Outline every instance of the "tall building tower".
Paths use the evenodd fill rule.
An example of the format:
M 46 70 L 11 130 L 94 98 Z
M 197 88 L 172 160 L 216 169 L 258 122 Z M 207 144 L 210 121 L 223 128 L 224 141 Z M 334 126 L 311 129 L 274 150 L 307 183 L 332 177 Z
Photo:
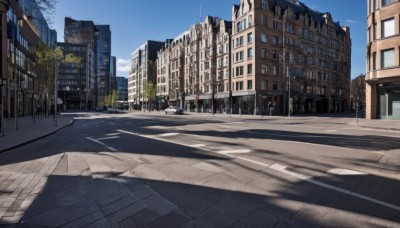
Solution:
M 367 28 L 367 53 L 366 86 L 366 119 L 373 119 L 378 118 L 383 119 L 391 119 L 400 120 L 400 30 L 400 0 L 367 0 L 368 7 Z
M 97 70 L 96 68 L 97 80 L 97 101 L 99 106 L 103 106 L 105 97 L 111 93 L 110 88 L 111 90 L 110 84 L 113 82 L 110 80 L 111 72 L 111 63 L 112 65 L 111 58 L 111 33 L 109 25 L 95 25 L 96 29 L 96 62 Z
M 321 13 L 311 9 L 299 1 L 295 0 L 240 0 L 240 5 L 233 5 L 232 14 L 233 29 L 231 50 L 232 54 L 231 65 L 233 113 L 252 114 L 259 114 L 264 110 L 273 114 L 284 114 L 290 112 L 319 113 L 342 112 L 349 108 L 351 55 L 351 48 L 350 31 L 348 27 L 342 27 L 337 23 L 333 21 L 330 13 Z
M 156 63 L 158 51 L 162 48 L 165 43 L 163 42 L 149 40 L 132 52 L 131 57 L 131 70 L 128 77 L 128 101 L 131 109 L 140 109 L 147 108 L 143 105 L 148 103 L 144 96 L 143 91 L 144 85 L 148 82 L 152 82 L 155 86 L 157 78 L 157 63 Z
M 65 21 L 64 35 L 65 43 L 58 43 L 58 45 L 64 52 L 64 54 L 73 54 L 79 57 L 81 61 L 79 64 L 61 64 L 59 70 L 59 76 L 58 95 L 63 101 L 62 107 L 65 109 L 91 109 L 97 106 L 97 96 L 96 73 L 97 64 L 96 61 L 96 45 L 97 47 L 96 37 L 97 29 L 92 21 L 81 21 L 72 19 L 67 17 Z

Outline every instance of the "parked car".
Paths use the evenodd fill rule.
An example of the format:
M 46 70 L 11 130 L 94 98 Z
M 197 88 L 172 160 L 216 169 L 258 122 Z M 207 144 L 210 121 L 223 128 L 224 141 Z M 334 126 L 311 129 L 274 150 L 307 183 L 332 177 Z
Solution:
M 114 108 L 108 108 L 107 111 L 109 113 L 118 113 L 118 109 Z
M 105 108 L 99 106 L 95 108 L 95 111 L 98 112 L 102 112 L 104 109 Z
M 170 106 L 166 109 L 165 110 L 165 114 L 183 114 L 183 109 L 179 108 L 181 107 L 175 106 Z

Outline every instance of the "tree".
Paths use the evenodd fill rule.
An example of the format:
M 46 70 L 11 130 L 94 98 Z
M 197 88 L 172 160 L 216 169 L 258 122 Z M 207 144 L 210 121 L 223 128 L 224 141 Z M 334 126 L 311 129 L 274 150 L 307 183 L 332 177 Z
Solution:
M 156 95 L 156 87 L 154 83 L 150 81 L 145 81 L 143 87 L 143 97 L 146 101 L 147 99 L 147 108 L 150 112 L 150 108 L 149 103 L 151 104 L 151 102 L 155 99 Z
M 45 109 L 46 117 L 48 113 L 48 103 L 49 93 L 53 93 L 54 78 L 55 80 L 54 73 L 54 60 L 55 62 L 54 54 L 55 52 L 45 44 L 43 42 L 39 42 L 36 47 L 34 51 L 36 61 L 37 65 L 37 79 L 36 77 L 37 90 L 42 102 L 41 107 Z
M 42 42 L 39 42 L 35 48 L 34 52 L 37 65 L 37 78 L 36 78 L 38 93 L 42 100 L 43 105 L 48 115 L 48 107 L 49 103 L 48 101 L 50 92 L 54 94 L 55 67 L 55 60 L 57 63 L 78 64 L 82 61 L 80 58 L 72 54 L 68 54 L 64 57 L 63 51 L 59 48 L 52 49 Z
M 111 94 L 106 96 L 105 99 L 105 106 L 114 108 L 114 107 L 118 105 L 118 95 L 116 90 L 113 90 Z

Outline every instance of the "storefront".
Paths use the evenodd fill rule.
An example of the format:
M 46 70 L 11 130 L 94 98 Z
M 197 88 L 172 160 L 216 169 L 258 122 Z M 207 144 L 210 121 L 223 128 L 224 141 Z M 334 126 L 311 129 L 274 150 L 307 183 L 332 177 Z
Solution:
M 386 83 L 377 85 L 378 101 L 377 99 L 378 107 L 378 118 L 382 119 L 395 120 L 400 120 L 400 83 L 396 82 L 398 83 Z

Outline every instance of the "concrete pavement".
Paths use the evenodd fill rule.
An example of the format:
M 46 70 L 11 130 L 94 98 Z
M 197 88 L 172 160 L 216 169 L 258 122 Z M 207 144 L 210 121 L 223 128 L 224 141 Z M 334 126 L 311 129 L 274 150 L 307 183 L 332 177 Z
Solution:
M 16 130 L 15 118 L 5 119 L 5 135 L 0 137 L 0 153 L 28 143 L 41 138 L 49 135 L 56 132 L 61 129 L 73 123 L 74 114 L 60 114 L 57 119 L 57 125 L 55 127 L 54 116 L 49 116 L 48 118 L 37 116 L 35 122 L 32 118 L 32 116 L 22 117 L 18 117 L 18 130 Z
M 363 132 L 358 137 L 342 135 L 349 140 L 330 138 L 331 144 L 323 147 L 324 157 L 336 155 L 334 159 L 353 167 L 355 162 L 377 166 L 382 162 L 392 162 L 397 169 L 388 170 L 394 175 L 391 179 L 367 170 L 383 171 L 389 167 L 364 168 L 368 175 L 344 177 L 332 176 L 326 172 L 335 164 L 327 165 L 326 160 L 320 160 L 314 155 L 323 148 L 315 142 L 313 148 L 299 156 L 299 141 L 313 142 L 317 134 L 304 133 L 302 138 L 297 141 L 295 131 L 290 135 L 284 131 L 273 130 L 266 124 L 259 126 L 257 121 L 249 122 L 251 131 L 239 123 L 251 118 L 234 116 L 232 120 L 221 121 L 212 116 L 188 116 L 167 116 L 163 113 L 140 114 L 135 112 L 120 115 L 90 114 L 79 119 L 73 126 L 44 139 L 0 155 L 0 225 L 22 227 L 225 227 L 236 227 L 343 226 L 398 226 L 398 218 L 394 212 L 380 205 L 329 190 L 325 191 L 295 177 L 282 175 L 271 164 L 278 163 L 288 165 L 287 173 L 300 172 L 313 176 L 322 182 L 341 187 L 349 186 L 357 193 L 373 196 L 385 185 L 398 190 L 398 173 L 400 160 L 390 159 L 399 152 L 388 148 L 379 153 L 359 142 L 365 140 Z M 279 126 L 293 126 L 298 122 L 314 123 L 331 121 L 334 125 L 353 127 L 334 118 L 306 117 L 268 117 Z M 383 201 L 400 205 L 398 198 L 388 198 L 378 195 Z M 309 167 L 303 158 L 310 158 L 316 165 Z M 226 138 L 234 138 L 236 142 L 228 142 Z M 255 152 L 241 150 L 243 146 Z M 371 186 L 378 186 L 370 193 Z M 125 133 L 116 129 L 125 128 Z M 326 132 L 319 137 L 329 136 Z M 349 148 L 353 153 L 349 157 Z M 289 135 L 291 142 L 286 142 Z M 216 153 L 206 151 L 221 151 Z
M 0 152 L 8 150 L 25 144 L 49 135 L 73 123 L 73 117 L 77 114 L 67 113 L 58 116 L 58 123 L 56 128 L 55 125 L 53 115 L 46 118 L 37 117 L 35 124 L 31 116 L 18 118 L 18 130 L 15 130 L 15 118 L 5 119 L 5 136 L 0 137 Z M 246 120 L 264 119 L 268 120 L 272 119 L 279 122 L 283 121 L 288 123 L 293 122 L 303 122 L 304 124 L 321 123 L 341 125 L 348 125 L 354 127 L 376 129 L 383 130 L 400 131 L 400 121 L 388 120 L 370 120 L 359 118 L 358 121 L 354 118 L 344 117 L 336 117 L 332 115 L 328 116 L 294 116 L 290 117 L 282 116 L 266 116 L 262 117 L 258 115 L 240 115 L 218 114 L 213 115 L 209 113 L 190 113 L 186 116 L 197 116 L 209 118 L 230 118 Z M 155 111 L 151 112 L 146 112 L 135 111 L 131 112 L 123 112 L 126 114 L 143 114 L 151 116 L 158 115 L 165 116 L 164 112 L 159 112 Z

